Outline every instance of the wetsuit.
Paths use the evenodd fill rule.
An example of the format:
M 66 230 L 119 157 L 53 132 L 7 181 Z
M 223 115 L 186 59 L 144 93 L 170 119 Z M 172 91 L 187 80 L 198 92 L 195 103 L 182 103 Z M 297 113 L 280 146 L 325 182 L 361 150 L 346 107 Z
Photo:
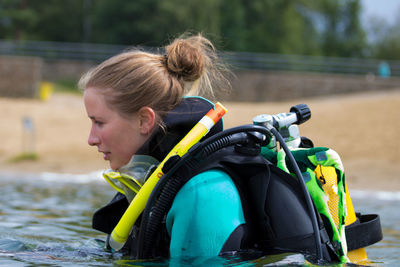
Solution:
M 172 207 L 168 213 L 166 222 L 167 230 L 171 237 L 170 248 L 170 257 L 191 257 L 195 256 L 208 257 L 216 256 L 223 252 L 224 244 L 237 252 L 240 248 L 240 242 L 236 242 L 242 238 L 237 236 L 235 230 L 245 223 L 243 211 L 239 194 L 237 189 L 231 178 L 225 172 L 218 170 L 210 170 L 196 176 L 187 182 L 178 193 L 174 200 Z

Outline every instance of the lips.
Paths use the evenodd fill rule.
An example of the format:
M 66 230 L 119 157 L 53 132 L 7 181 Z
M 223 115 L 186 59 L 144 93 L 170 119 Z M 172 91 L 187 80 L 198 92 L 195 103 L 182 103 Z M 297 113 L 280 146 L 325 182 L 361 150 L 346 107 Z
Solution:
M 103 156 L 104 160 L 109 160 L 110 158 L 110 154 L 112 153 L 108 152 L 100 151 L 98 152 L 103 153 Z

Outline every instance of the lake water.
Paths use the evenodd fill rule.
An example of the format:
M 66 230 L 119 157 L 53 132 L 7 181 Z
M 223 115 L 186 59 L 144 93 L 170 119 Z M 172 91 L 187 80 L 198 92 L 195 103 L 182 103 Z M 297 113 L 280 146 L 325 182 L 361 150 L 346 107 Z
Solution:
M 103 249 L 105 236 L 101 233 L 91 229 L 91 218 L 93 211 L 109 201 L 115 193 L 102 178 L 99 172 L 86 175 L 50 174 L 52 173 L 24 175 L 19 175 L 11 173 L 2 173 L 0 177 L 0 265 L 23 266 L 110 266 L 118 265 L 137 266 L 171 265 L 194 266 L 195 262 L 180 263 L 166 262 L 141 262 L 125 260 L 120 253 L 111 254 Z M 364 213 L 380 213 L 384 240 L 366 249 L 372 266 L 396 266 L 400 260 L 400 192 L 350 191 L 356 211 Z M 245 256 L 240 258 L 222 259 L 218 258 L 203 264 L 209 266 L 275 266 L 280 265 L 303 266 L 304 258 L 298 254 L 282 255 L 277 258 L 262 258 L 256 261 L 248 261 Z

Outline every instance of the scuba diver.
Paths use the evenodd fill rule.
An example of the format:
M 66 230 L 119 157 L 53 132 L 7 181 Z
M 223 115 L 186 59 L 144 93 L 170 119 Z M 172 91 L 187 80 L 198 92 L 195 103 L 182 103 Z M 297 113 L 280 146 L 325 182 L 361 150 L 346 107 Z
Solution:
M 302 123 L 310 117 L 309 108 L 304 105 L 293 107 L 289 113 L 278 116 L 262 116 L 254 119 L 254 125 L 224 130 L 221 118 L 226 111 L 222 105 L 212 103 L 199 95 L 214 95 L 215 90 L 224 88 L 229 83 L 224 74 L 227 70 L 220 62 L 213 44 L 202 35 L 178 37 L 165 47 L 165 54 L 152 53 L 135 50 L 124 52 L 108 59 L 84 75 L 78 84 L 84 91 L 84 105 L 92 124 L 88 140 L 89 145 L 96 147 L 111 167 L 102 175 L 118 193 L 107 205 L 95 212 L 93 219 L 93 228 L 108 234 L 108 248 L 120 250 L 134 258 L 141 259 L 158 258 L 208 258 L 242 251 L 255 250 L 270 254 L 290 251 L 310 254 L 318 260 L 333 262 L 348 262 L 348 251 L 359 249 L 380 240 L 381 232 L 372 238 L 364 238 L 349 247 L 353 239 L 367 229 L 363 221 L 373 222 L 380 231 L 379 217 L 363 217 L 350 210 L 354 218 L 352 224 L 365 226 L 360 231 L 345 231 L 346 205 L 346 189 L 343 170 L 340 160 L 333 150 L 322 148 L 314 148 L 311 141 L 298 135 L 293 125 Z M 336 216 L 332 216 L 324 196 L 324 186 L 329 177 L 334 177 L 337 200 Z M 291 153 L 286 144 L 298 149 Z M 278 143 L 285 149 L 278 150 Z

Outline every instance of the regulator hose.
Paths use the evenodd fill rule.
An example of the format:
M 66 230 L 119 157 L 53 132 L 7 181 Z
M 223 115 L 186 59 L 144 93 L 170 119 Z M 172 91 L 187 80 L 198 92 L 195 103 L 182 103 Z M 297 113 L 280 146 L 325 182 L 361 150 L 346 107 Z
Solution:
M 323 259 L 322 252 L 321 238 L 316 215 L 314 211 L 314 208 L 312 200 L 305 183 L 301 172 L 296 161 L 295 160 L 292 153 L 286 144 L 283 138 L 277 129 L 271 127 L 270 131 L 272 132 L 277 139 L 284 150 L 289 159 L 293 171 L 297 177 L 305 198 L 309 214 L 311 219 L 314 232 L 316 247 L 317 258 L 321 260 Z

